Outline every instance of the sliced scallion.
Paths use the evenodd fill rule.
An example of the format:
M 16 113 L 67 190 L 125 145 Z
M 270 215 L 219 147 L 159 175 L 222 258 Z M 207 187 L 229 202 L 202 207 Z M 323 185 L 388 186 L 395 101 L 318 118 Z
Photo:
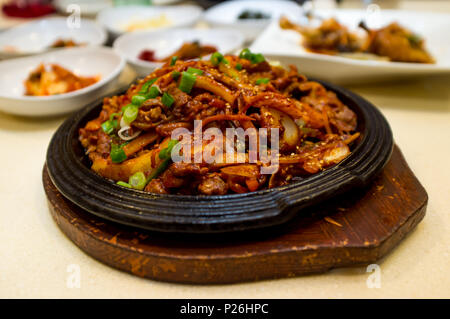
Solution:
M 186 72 L 190 74 L 198 75 L 202 75 L 203 73 L 203 71 L 199 69 L 195 68 L 189 67 Z
M 131 105 L 130 105 L 124 110 L 123 117 L 125 122 L 129 124 L 133 122 L 137 117 L 139 111 L 139 107 L 137 105 L 133 104 Z
M 138 172 L 130 176 L 128 184 L 132 187 L 132 188 L 141 190 L 145 188 L 146 184 L 146 179 L 147 181 L 145 174 L 142 172 Z
M 131 188 L 133 187 L 128 183 L 122 181 L 118 181 L 116 184 L 124 187 Z
M 148 177 L 146 181 L 147 185 L 152 179 L 156 178 L 167 169 L 171 160 L 171 153 L 173 149 L 173 147 L 180 141 L 176 140 L 170 140 L 167 147 L 161 150 L 159 154 L 159 158 L 163 161 L 158 165 L 158 167 L 154 169 Z
M 111 149 L 110 156 L 113 163 L 120 163 L 127 159 L 127 157 L 124 150 L 118 145 L 116 144 L 111 144 Z
M 171 107 L 175 100 L 169 93 L 165 92 L 164 93 L 161 99 L 162 103 L 166 106 L 170 108 Z
M 103 131 L 107 134 L 111 134 L 117 126 L 117 121 L 115 120 L 108 120 L 101 124 L 101 126 Z
M 175 71 L 173 72 L 172 73 L 172 78 L 175 80 L 177 80 L 181 74 L 179 71 Z
M 247 47 L 246 49 L 244 49 L 240 52 L 239 56 L 241 59 L 245 59 L 250 60 L 251 58 L 252 53 L 251 52 Z
M 196 76 L 193 74 L 185 72 L 183 72 L 181 78 L 180 82 L 179 87 L 180 90 L 186 93 L 190 93 L 194 85 L 196 80 Z
M 265 84 L 269 83 L 270 79 L 268 78 L 261 78 L 257 79 L 255 83 L 256 85 Z
M 139 106 L 141 106 L 147 99 L 146 95 L 141 94 L 137 94 L 132 97 L 132 104 Z
M 224 58 L 223 55 L 219 52 L 214 52 L 211 56 L 210 60 L 213 65 L 216 66 L 221 63 Z
M 159 166 L 154 169 L 150 174 L 147 179 L 147 185 L 152 179 L 156 178 L 162 173 L 166 170 L 170 162 L 170 159 L 166 159 L 159 164 Z
M 251 60 L 252 63 L 255 64 L 260 63 L 265 61 L 265 59 L 263 55 L 259 53 L 260 54 L 253 54 L 253 56 Z
M 171 158 L 171 154 L 172 150 L 174 147 L 179 141 L 173 139 L 168 142 L 168 146 L 160 151 L 159 156 L 160 159 L 164 160 L 169 159 Z
M 259 53 L 259 54 L 252 53 L 247 47 L 246 49 L 242 50 L 240 54 L 239 55 L 240 58 L 243 59 L 249 60 L 252 64 L 255 64 L 260 63 L 265 61 L 265 59 L 263 55 Z
M 155 79 L 152 79 L 143 84 L 143 85 L 140 90 L 139 93 L 144 94 L 146 94 L 148 91 L 149 87 L 155 83 L 157 79 L 158 78 L 153 78 Z
M 155 97 L 159 96 L 160 92 L 158 88 L 156 86 L 152 86 L 149 90 L 148 94 L 146 94 L 146 97 L 150 99 L 151 98 L 157 98 Z

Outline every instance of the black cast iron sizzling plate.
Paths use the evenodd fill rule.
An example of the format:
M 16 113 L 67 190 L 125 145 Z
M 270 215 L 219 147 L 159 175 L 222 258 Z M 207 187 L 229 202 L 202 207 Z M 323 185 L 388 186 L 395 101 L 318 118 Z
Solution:
M 303 209 L 354 188 L 366 185 L 384 166 L 390 157 L 393 146 L 392 132 L 386 120 L 374 106 L 359 96 L 345 89 L 319 81 L 329 90 L 334 91 L 343 102 L 356 112 L 358 119 L 358 129 L 361 135 L 352 150 L 352 154 L 337 165 L 303 180 L 273 189 L 241 194 L 206 196 L 165 195 L 148 193 L 121 187 L 90 170 L 83 148 L 78 139 L 78 129 L 84 126 L 86 122 L 98 116 L 103 99 L 89 105 L 65 121 L 53 136 L 47 152 L 47 165 L 49 174 L 56 187 L 66 198 L 87 211 L 104 218 L 120 223 L 146 229 L 167 232 L 198 233 L 212 233 L 236 231 L 266 227 L 285 223 Z

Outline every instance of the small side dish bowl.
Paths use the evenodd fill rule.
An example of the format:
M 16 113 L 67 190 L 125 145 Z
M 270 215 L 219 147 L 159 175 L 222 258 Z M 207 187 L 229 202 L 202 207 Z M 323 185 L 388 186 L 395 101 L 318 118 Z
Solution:
M 97 117 L 102 107 L 102 99 L 92 103 L 65 121 L 53 136 L 47 151 L 46 164 L 51 180 L 64 197 L 88 212 L 115 222 L 140 228 L 164 232 L 197 233 L 220 233 L 253 229 L 278 225 L 288 221 L 308 207 L 326 200 L 355 188 L 365 187 L 380 172 L 389 159 L 393 148 L 393 139 L 391 130 L 386 120 L 377 108 L 359 96 L 345 89 L 324 82 L 320 82 L 327 89 L 337 94 L 338 98 L 356 113 L 358 118 L 357 131 L 362 133 L 351 150 L 351 154 L 338 164 L 312 176 L 283 186 L 241 194 L 217 195 L 188 195 L 156 194 L 122 187 L 109 180 L 98 175 L 89 168 L 89 161 L 79 140 L 79 129 L 85 126 L 87 122 Z
M 116 38 L 122 34 L 133 31 L 128 30 L 133 23 L 137 26 L 132 28 L 138 31 L 160 31 L 164 29 L 187 27 L 193 26 L 200 18 L 202 14 L 201 7 L 193 5 L 180 5 L 178 6 L 124 6 L 109 8 L 101 11 L 97 16 L 97 22 L 106 28 L 112 38 Z
M 125 59 L 111 49 L 102 47 L 87 47 L 85 48 L 75 48 L 55 51 L 40 55 L 8 60 L 0 62 L 0 110 L 17 115 L 34 116 L 46 116 L 67 113 L 78 109 L 104 95 L 114 87 L 121 72 L 125 65 Z M 100 76 L 100 80 L 92 85 L 68 93 L 46 96 L 25 96 L 24 82 L 32 71 L 36 69 L 40 63 L 53 63 L 59 65 L 80 76 Z
M 118 53 L 123 55 L 139 76 L 144 77 L 163 65 L 161 62 L 150 62 L 139 59 L 138 56 L 143 50 L 151 50 L 155 52 L 157 58 L 165 57 L 170 55 L 182 46 L 186 42 L 199 41 L 201 45 L 211 45 L 217 48 L 218 51 L 226 54 L 231 53 L 242 46 L 244 39 L 243 35 L 237 30 L 221 29 L 176 29 L 156 33 L 154 32 L 141 32 L 124 34 L 115 41 L 113 47 Z
M 41 19 L 12 28 L 0 34 L 0 58 L 13 58 L 41 53 L 55 49 L 50 47 L 58 40 L 71 40 L 80 45 L 85 46 L 100 46 L 106 42 L 107 36 L 106 32 L 93 21 L 81 18 L 79 27 L 69 27 L 68 22 L 68 18 L 59 17 Z
M 214 6 L 204 12 L 204 19 L 210 26 L 215 27 L 231 28 L 237 30 L 243 33 L 247 41 L 253 40 L 269 25 L 271 21 L 279 19 L 282 14 L 296 21 L 302 14 L 303 10 L 298 4 L 292 1 L 280 0 L 235 0 L 224 2 Z M 239 15 L 246 11 L 252 11 L 265 14 L 269 17 L 265 19 L 239 19 Z

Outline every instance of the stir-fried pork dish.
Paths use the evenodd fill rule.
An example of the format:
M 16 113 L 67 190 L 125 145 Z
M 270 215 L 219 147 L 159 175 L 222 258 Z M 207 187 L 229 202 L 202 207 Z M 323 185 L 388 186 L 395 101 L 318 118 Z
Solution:
M 249 192 L 281 186 L 310 176 L 339 163 L 351 153 L 351 143 L 358 138 L 356 114 L 335 95 L 318 82 L 310 81 L 292 66 L 288 69 L 270 63 L 260 54 L 255 54 L 246 49 L 238 56 L 222 55 L 216 51 L 209 60 L 173 61 L 169 62 L 132 86 L 122 95 L 105 98 L 100 114 L 79 130 L 79 138 L 91 163 L 91 169 L 98 174 L 123 186 L 160 194 L 217 195 Z M 259 147 L 250 151 L 250 136 L 245 136 L 244 150 L 228 138 L 227 129 L 241 130 L 267 129 L 267 144 L 259 134 L 255 139 Z M 225 151 L 222 155 L 211 146 L 230 142 L 235 152 L 243 155 L 241 161 L 227 161 Z M 197 121 L 201 121 L 202 139 L 195 147 L 196 134 L 173 138 L 173 134 L 177 129 L 193 134 Z M 261 159 L 263 151 L 270 156 L 277 153 L 277 168 L 268 175 L 261 170 L 271 164 Z M 212 128 L 223 134 L 224 140 L 217 144 L 216 136 L 206 136 L 206 131 Z M 182 163 L 173 159 L 174 154 L 184 155 Z M 212 161 L 197 155 L 213 154 Z M 279 139 L 273 140 L 274 132 L 278 132 Z

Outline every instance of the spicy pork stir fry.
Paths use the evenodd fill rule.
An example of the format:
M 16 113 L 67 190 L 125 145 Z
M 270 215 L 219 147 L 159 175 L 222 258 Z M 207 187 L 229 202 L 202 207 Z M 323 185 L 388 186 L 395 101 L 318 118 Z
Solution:
M 41 63 L 36 70 L 32 71 L 31 73 L 24 83 L 25 87 L 25 95 L 38 96 L 45 96 L 66 93 L 77 90 L 92 85 L 100 80 L 100 76 L 88 77 L 78 76 L 66 69 L 56 64 L 52 64 L 46 65 Z
M 348 57 L 352 57 L 347 53 L 365 53 L 367 59 L 371 55 L 388 59 L 388 60 L 398 62 L 423 63 L 436 63 L 431 56 L 425 49 L 424 40 L 409 30 L 396 23 L 392 23 L 382 28 L 376 30 L 370 29 L 362 22 L 359 26 L 366 31 L 366 36 L 361 37 L 356 34 L 349 31 L 348 29 L 333 18 L 323 20 L 318 28 L 303 26 L 291 22 L 286 17 L 282 17 L 279 22 L 282 29 L 294 30 L 303 35 L 303 46 L 307 49 L 313 52 L 332 55 L 343 54 Z M 356 54 L 354 58 L 361 58 L 361 55 Z
M 349 145 L 360 135 L 356 131 L 357 121 L 355 113 L 340 101 L 335 94 L 316 82 L 310 81 L 291 66 L 289 70 L 269 64 L 261 54 L 255 54 L 246 49 L 238 56 L 224 56 L 219 53 L 213 54 L 210 60 L 184 61 L 172 61 L 129 88 L 125 94 L 104 99 L 103 107 L 98 117 L 88 122 L 79 132 L 79 138 L 92 163 L 92 170 L 104 177 L 113 180 L 121 185 L 155 193 L 219 195 L 231 193 L 242 193 L 280 186 L 309 176 L 340 162 L 350 154 Z M 183 127 L 192 133 L 195 120 L 202 120 L 202 130 L 213 127 L 223 132 L 228 128 L 268 128 L 278 128 L 279 136 L 278 170 L 271 174 L 261 174 L 262 161 L 251 162 L 247 147 L 243 163 L 230 163 L 220 160 L 207 163 L 204 159 L 199 163 L 194 162 L 195 150 L 191 153 L 192 161 L 184 162 L 172 162 L 171 149 L 184 143 L 191 143 L 192 136 L 178 140 L 171 138 L 173 130 Z M 203 138 L 200 153 L 212 145 L 213 139 Z M 267 153 L 274 152 L 268 144 Z
M 202 57 L 208 55 L 217 51 L 216 47 L 209 45 L 201 45 L 197 40 L 192 42 L 187 42 L 182 45 L 179 49 L 170 55 L 166 57 L 158 60 L 155 56 L 155 52 L 151 50 L 144 50 L 139 54 L 138 58 L 145 61 L 154 62 L 170 62 L 171 59 L 175 57 L 177 59 L 182 61 L 189 60 Z

